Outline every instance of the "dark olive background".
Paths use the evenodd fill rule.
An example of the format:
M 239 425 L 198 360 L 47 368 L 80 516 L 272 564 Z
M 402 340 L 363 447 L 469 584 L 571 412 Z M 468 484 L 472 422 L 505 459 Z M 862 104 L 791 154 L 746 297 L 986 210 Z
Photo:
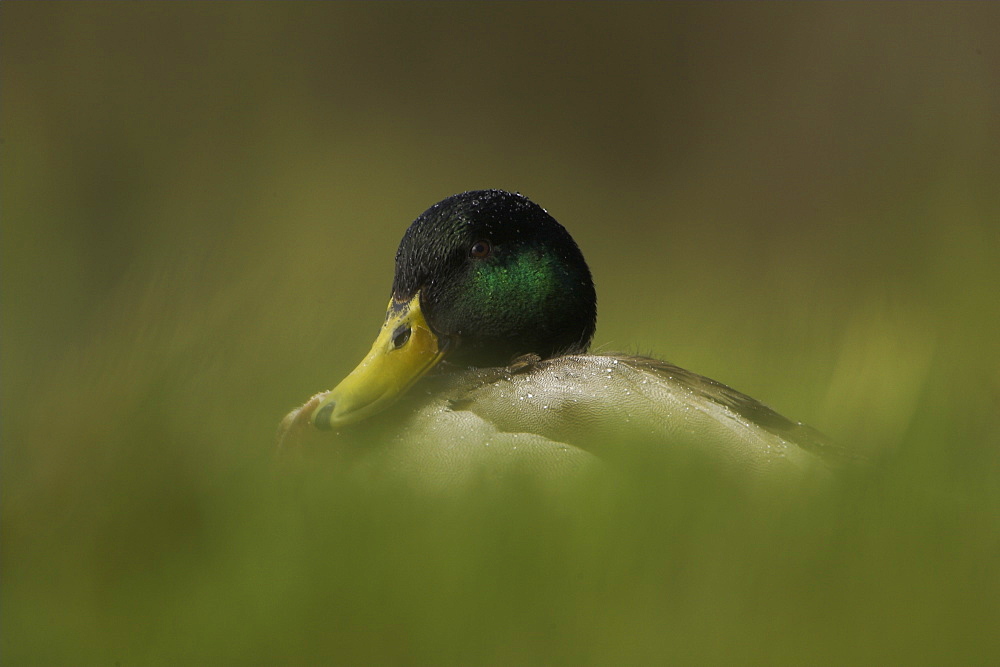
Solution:
M 992 3 L 848 4 L 26 3 L 0 2 L 2 73 L 2 656 L 8 664 L 986 664 L 1000 661 L 1000 343 L 1000 8 Z M 647 469 L 623 484 L 594 479 L 567 508 L 533 486 L 442 501 L 385 484 L 361 484 L 322 459 L 274 463 L 273 430 L 286 410 L 336 383 L 364 355 L 382 319 L 399 238 L 413 217 L 449 194 L 489 186 L 524 192 L 570 229 L 591 265 L 600 295 L 596 349 L 649 353 L 724 381 L 874 457 L 870 472 L 824 490 L 763 492 L 721 482 L 705 470 Z

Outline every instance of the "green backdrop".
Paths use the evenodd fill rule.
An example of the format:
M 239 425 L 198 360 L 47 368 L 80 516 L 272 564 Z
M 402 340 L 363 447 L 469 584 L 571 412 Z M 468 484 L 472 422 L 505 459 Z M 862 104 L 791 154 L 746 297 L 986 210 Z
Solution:
M 1000 661 L 1000 299 L 1000 8 L 994 4 L 183 3 L 38 3 L 0 2 L 2 197 L 2 544 L 2 658 L 10 665 L 357 664 L 988 664 Z M 872 456 L 869 470 L 824 488 L 756 489 L 724 482 L 705 470 L 641 470 L 621 478 L 585 480 L 570 499 L 555 500 L 533 485 L 442 500 L 346 476 L 326 459 L 275 462 L 273 434 L 283 413 L 343 377 L 366 352 L 383 317 L 397 241 L 415 215 L 449 194 L 487 186 L 522 191 L 572 231 L 592 267 L 599 293 L 598 349 L 652 354 L 730 384 Z

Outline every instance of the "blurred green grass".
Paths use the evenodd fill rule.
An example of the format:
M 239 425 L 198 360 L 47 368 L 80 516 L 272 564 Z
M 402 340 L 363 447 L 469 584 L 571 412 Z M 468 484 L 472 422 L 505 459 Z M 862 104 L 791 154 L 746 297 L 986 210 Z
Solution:
M 1000 312 L 995 291 L 1000 282 L 1000 12 L 990 5 L 778 6 L 353 5 L 28 4 L 0 3 L 2 71 L 2 508 L 2 655 L 8 664 L 988 664 L 1000 658 L 1000 492 Z M 722 380 L 873 455 L 872 469 L 825 487 L 761 489 L 736 485 L 704 469 L 628 470 L 609 478 L 587 478 L 557 497 L 528 479 L 456 498 L 429 497 L 396 484 L 361 481 L 321 460 L 275 462 L 272 435 L 284 411 L 337 381 L 360 359 L 381 321 L 397 240 L 417 213 L 448 194 L 483 186 L 520 190 L 545 207 L 577 237 L 599 284 L 598 348 L 650 353 Z

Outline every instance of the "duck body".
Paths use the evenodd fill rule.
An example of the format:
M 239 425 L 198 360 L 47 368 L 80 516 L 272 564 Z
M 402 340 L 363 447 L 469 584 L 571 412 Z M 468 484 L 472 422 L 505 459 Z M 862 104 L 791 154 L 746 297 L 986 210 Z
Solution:
M 573 354 L 542 360 L 533 357 L 507 367 L 444 370 L 422 380 L 382 417 L 368 420 L 327 435 L 309 427 L 305 418 L 326 395 L 324 391 L 286 419 L 286 440 L 302 442 L 304 431 L 316 446 L 334 450 L 348 465 L 409 476 L 417 473 L 424 481 L 449 486 L 487 474 L 499 478 L 515 470 L 551 477 L 598 469 L 617 462 L 654 461 L 664 464 L 696 460 L 727 474 L 755 479 L 826 470 L 850 459 L 848 454 L 810 427 L 789 420 L 759 402 L 720 383 L 659 360 L 623 354 Z
M 842 457 L 840 450 L 810 428 L 787 419 L 757 401 L 722 384 L 662 361 L 638 356 L 585 354 L 596 326 L 596 295 L 588 266 L 571 236 L 548 213 L 522 196 L 492 189 L 455 195 L 430 208 L 407 229 L 396 256 L 396 273 L 385 322 L 367 358 L 333 390 L 322 392 L 284 418 L 278 440 L 287 448 L 308 440 L 338 451 L 353 462 L 414 472 L 443 481 L 469 475 L 470 470 L 504 471 L 524 468 L 559 475 L 646 453 L 694 453 L 725 468 L 750 475 L 811 468 Z

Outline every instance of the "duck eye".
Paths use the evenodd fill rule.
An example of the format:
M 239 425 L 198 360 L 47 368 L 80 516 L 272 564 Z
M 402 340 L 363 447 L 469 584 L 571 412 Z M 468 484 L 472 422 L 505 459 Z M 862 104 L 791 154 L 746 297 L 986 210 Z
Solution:
M 407 343 L 411 334 L 411 328 L 407 326 L 401 327 L 396 330 L 393 335 L 392 342 L 393 349 L 398 349 Z
M 491 252 L 491 246 L 489 242 L 485 240 L 479 240 L 472 245 L 469 253 L 472 258 L 480 259 L 488 257 Z

